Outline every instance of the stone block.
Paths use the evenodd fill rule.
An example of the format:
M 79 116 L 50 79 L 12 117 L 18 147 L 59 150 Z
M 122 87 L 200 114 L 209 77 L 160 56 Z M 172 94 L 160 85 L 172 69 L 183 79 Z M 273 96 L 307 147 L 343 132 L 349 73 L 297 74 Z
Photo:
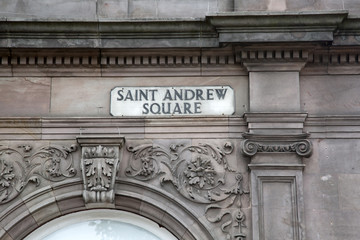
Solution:
M 360 141 L 358 140 L 346 139 L 327 139 L 320 142 L 319 147 L 319 169 L 320 173 L 325 175 L 329 174 L 331 175 L 335 173 L 358 174 L 360 173 L 360 162 L 358 158 Z
M 349 210 L 345 210 L 333 209 L 330 211 L 318 210 L 306 211 L 306 221 L 307 239 L 316 239 L 337 240 L 341 239 L 352 240 L 356 240 L 360 237 L 358 237 L 360 225 L 360 215 L 359 211 Z
M 44 201 L 43 205 L 44 204 L 48 204 L 47 205 L 31 213 L 34 219 L 37 223 L 39 225 L 41 225 L 61 215 L 60 211 L 56 202 L 49 203 L 49 201 Z
M 303 180 L 304 184 L 304 191 L 305 209 L 310 212 L 316 210 L 320 210 L 325 209 L 329 211 L 339 208 L 338 176 L 336 175 L 325 174 L 323 175 L 305 175 Z
M 175 0 L 158 0 L 158 7 L 159 17 L 170 18 L 168 17 L 175 18 L 173 17 L 180 18 L 204 18 L 207 13 L 213 12 L 217 12 L 217 0 L 199 0 L 195 1 L 191 0 L 185 0 L 181 1 Z
M 96 20 L 96 0 L 87 0 L 83 1 L 79 0 L 34 0 L 30 1 L 16 0 L 4 0 L 0 2 L 0 8 L 3 16 L 12 19 L 44 19 L 48 20 L 52 19 L 64 19 L 64 18 L 81 20 L 85 19 L 90 20 Z
M 57 201 L 57 204 L 61 213 L 64 214 L 82 210 L 86 210 L 85 203 L 82 196 L 78 196 L 80 197 L 75 197 L 67 199 L 62 199 L 64 200 Z
M 358 211 L 360 208 L 360 174 L 340 174 L 339 177 L 339 196 L 340 208 L 342 209 Z
M 300 109 L 299 76 L 298 72 L 250 72 L 249 78 L 250 86 L 250 110 L 255 112 L 259 111 L 268 112 L 292 112 L 301 110 Z
M 156 0 L 130 0 L 128 3 L 128 13 L 130 18 L 154 18 L 158 17 L 158 13 L 157 9 L 158 1 Z
M 294 0 L 261 0 L 257 1 L 245 0 L 234 0 L 235 11 L 245 11 L 254 10 L 258 11 L 262 10 L 271 11 L 307 11 L 324 10 L 328 10 L 343 9 L 342 1 L 334 0 L 304 0 L 300 1 Z
M 300 79 L 300 87 L 301 91 L 300 95 L 301 103 L 301 110 L 310 114 L 328 115 L 331 114 L 344 114 L 348 115 L 353 114 L 358 114 L 360 110 L 360 95 L 358 94 L 360 90 L 360 83 L 357 76 L 353 75 L 328 75 L 324 76 L 302 76 Z
M 50 78 L 26 78 L 28 77 L 20 78 L 10 78 L 0 78 L 0 116 L 4 117 L 27 116 L 44 116 L 48 115 L 49 111 L 50 103 Z
M 254 10 L 259 11 L 264 10 L 268 10 L 267 2 L 269 1 L 265 0 L 254 1 L 250 0 L 234 0 L 234 11 L 241 11 Z
M 5 233 L 1 235 L 0 236 L 1 240 L 14 240 L 9 234 Z
M 307 239 L 314 239 L 318 240 L 322 239 L 331 240 L 338 240 L 338 238 L 336 238 L 334 226 L 334 218 L 332 213 L 328 211 L 321 210 L 317 210 L 313 209 L 314 210 L 310 210 L 306 211 L 306 223 Z
M 349 10 L 349 15 L 353 17 L 359 17 L 360 15 L 360 5 L 358 0 L 343 0 L 344 8 L 344 9 Z
M 128 0 L 100 0 L 97 2 L 98 12 L 98 17 L 101 19 L 108 19 L 106 20 L 115 19 L 121 19 L 128 18 Z
M 36 222 L 32 216 L 30 215 L 28 215 L 28 216 L 17 222 L 16 226 L 12 228 L 8 231 L 9 235 L 14 239 L 22 239 L 32 231 L 36 229 L 38 226 Z
M 115 198 L 115 207 L 118 209 L 127 211 L 138 214 L 140 211 L 142 201 L 137 199 L 131 198 L 124 196 L 120 196 L 116 195 Z

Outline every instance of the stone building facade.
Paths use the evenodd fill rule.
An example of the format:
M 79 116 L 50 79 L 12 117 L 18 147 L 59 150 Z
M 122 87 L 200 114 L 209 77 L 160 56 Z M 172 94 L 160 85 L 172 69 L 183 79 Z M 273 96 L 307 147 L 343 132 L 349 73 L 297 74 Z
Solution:
M 178 239 L 193 240 L 266 240 L 270 239 L 303 240 L 357 240 L 360 223 L 360 113 L 360 5 L 357 0 L 267 0 L 257 1 L 235 0 L 88 0 L 84 1 L 64 0 L 41 1 L 3 0 L 0 7 L 0 240 L 15 240 L 28 238 L 44 226 L 70 214 L 107 211 L 132 213 L 152 221 L 168 231 Z M 186 88 L 196 93 L 199 102 L 212 101 L 217 89 L 226 88 L 233 92 L 233 114 L 219 112 L 214 114 L 181 108 L 167 114 L 153 109 L 153 115 L 114 114 L 111 94 L 114 89 L 139 89 L 146 88 Z M 205 97 L 207 87 L 215 90 Z M 123 95 L 130 101 L 138 97 Z M 134 109 L 144 106 L 135 102 Z

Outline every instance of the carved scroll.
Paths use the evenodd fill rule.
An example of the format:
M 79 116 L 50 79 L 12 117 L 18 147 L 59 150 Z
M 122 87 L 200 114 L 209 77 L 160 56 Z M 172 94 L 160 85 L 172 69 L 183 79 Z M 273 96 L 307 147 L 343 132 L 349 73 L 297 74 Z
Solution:
M 245 239 L 246 236 L 243 231 L 245 218 L 245 215 L 242 210 L 241 199 L 243 194 L 248 194 L 249 190 L 244 190 L 242 185 L 243 177 L 242 173 L 235 170 L 228 162 L 226 156 L 233 152 L 233 146 L 230 142 L 226 142 L 222 148 L 206 143 L 202 143 L 188 146 L 172 144 L 168 149 L 159 145 L 147 144 L 134 147 L 128 146 L 127 150 L 133 154 L 126 170 L 126 175 L 141 181 L 145 181 L 158 179 L 162 185 L 168 182 L 172 184 L 179 193 L 187 199 L 196 203 L 209 204 L 205 210 L 205 216 L 209 222 L 216 223 L 220 223 L 221 229 L 226 235 L 226 239 L 234 239 L 238 240 Z M 230 216 L 225 219 L 226 214 Z
M 254 141 L 247 139 L 242 142 L 242 148 L 241 146 L 242 151 L 245 156 L 254 156 L 256 153 L 261 152 L 282 152 L 295 153 L 300 156 L 303 157 L 308 157 L 311 155 L 312 151 L 312 145 L 310 141 L 308 140 L 302 140 L 293 142 L 285 143 L 279 142 L 281 143 L 275 144 L 272 142 L 258 141 Z
M 73 145 L 69 147 L 63 146 L 46 146 L 33 150 L 32 146 L 28 145 L 20 145 L 16 148 L 0 146 L 0 204 L 7 203 L 19 195 L 29 183 L 34 183 L 38 187 L 42 178 L 54 182 L 63 180 L 75 176 L 76 172 L 73 165 L 72 155 L 69 153 L 76 151 L 77 147 Z

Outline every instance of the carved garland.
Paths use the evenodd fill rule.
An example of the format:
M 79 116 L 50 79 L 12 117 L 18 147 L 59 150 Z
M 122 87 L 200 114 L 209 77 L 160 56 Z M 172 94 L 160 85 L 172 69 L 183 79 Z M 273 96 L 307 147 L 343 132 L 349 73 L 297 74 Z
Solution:
M 232 143 L 228 142 L 221 148 L 208 144 L 203 144 L 187 146 L 173 144 L 167 149 L 162 146 L 151 144 L 142 145 L 135 147 L 130 146 L 126 149 L 133 154 L 126 170 L 126 175 L 141 181 L 146 181 L 154 179 L 161 176 L 159 179 L 161 184 L 168 182 L 172 183 L 180 194 L 189 200 L 198 203 L 209 204 L 205 210 L 205 215 L 208 221 L 214 223 L 221 223 L 221 229 L 226 235 L 226 239 L 232 239 L 241 240 L 247 238 L 243 231 L 245 227 L 245 215 L 242 210 L 242 206 L 241 199 L 243 194 L 249 194 L 249 191 L 244 189 L 242 185 L 243 181 L 243 176 L 240 172 L 236 172 L 227 162 L 226 155 L 233 153 L 233 148 Z M 232 184 L 229 186 L 228 181 L 231 180 Z M 230 220 L 226 216 L 230 216 Z
M 8 147 L 0 146 L 0 204 L 6 203 L 12 200 L 22 192 L 29 183 L 35 183 L 38 187 L 42 178 L 54 182 L 63 180 L 72 177 L 76 175 L 76 171 L 73 166 L 73 161 L 70 153 L 76 151 L 76 145 L 71 145 L 70 147 L 62 146 L 50 146 L 42 147 L 34 151 L 30 145 L 21 145 L 17 147 L 23 150 Z

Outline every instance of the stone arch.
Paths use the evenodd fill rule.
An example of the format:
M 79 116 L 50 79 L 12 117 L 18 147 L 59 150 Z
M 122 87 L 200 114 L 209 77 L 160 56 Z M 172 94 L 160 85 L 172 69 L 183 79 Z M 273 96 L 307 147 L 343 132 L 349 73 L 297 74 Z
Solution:
M 2 228 L 0 232 L 0 240 L 15 240 L 22 239 L 36 229 L 48 222 L 61 216 L 80 211 L 85 211 L 91 209 L 116 209 L 133 213 L 149 219 L 165 228 L 179 239 L 193 240 L 208 239 L 213 239 L 212 235 L 207 229 L 206 224 L 199 219 L 183 204 L 175 198 L 164 191 L 147 186 L 143 184 L 130 181 L 117 180 L 114 204 L 103 203 L 89 204 L 84 203 L 83 195 L 83 181 L 80 179 L 72 179 L 41 188 L 27 194 L 20 199 L 12 202 L 7 206 L 6 210 L 1 213 L 0 222 Z

